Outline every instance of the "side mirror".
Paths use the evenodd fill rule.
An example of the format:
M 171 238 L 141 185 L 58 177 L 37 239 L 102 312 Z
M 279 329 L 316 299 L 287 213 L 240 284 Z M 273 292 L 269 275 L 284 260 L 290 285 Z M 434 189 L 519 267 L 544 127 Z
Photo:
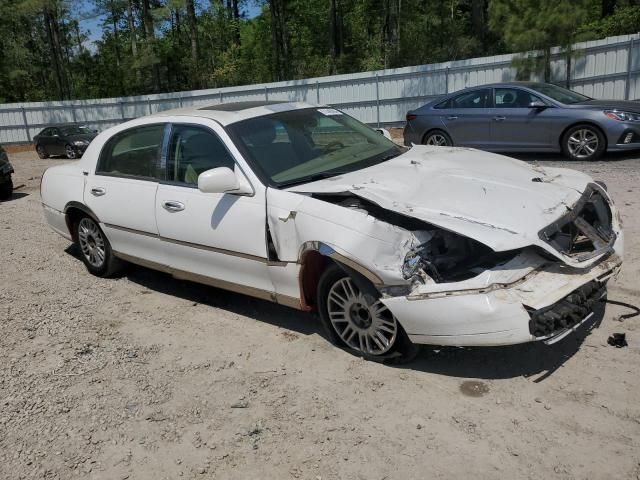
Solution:
M 204 193 L 230 193 L 244 195 L 252 193 L 252 191 L 240 184 L 239 180 L 234 171 L 227 167 L 220 167 L 208 170 L 202 173 L 198 177 L 198 189 Z
M 390 133 L 387 129 L 383 128 L 375 128 L 375 129 L 378 133 L 382 135 L 386 138 L 390 140 L 392 140 L 391 134 Z
M 534 101 L 534 102 L 529 103 L 529 108 L 538 109 L 544 109 L 548 107 L 548 105 L 547 105 L 542 102 L 538 101 Z

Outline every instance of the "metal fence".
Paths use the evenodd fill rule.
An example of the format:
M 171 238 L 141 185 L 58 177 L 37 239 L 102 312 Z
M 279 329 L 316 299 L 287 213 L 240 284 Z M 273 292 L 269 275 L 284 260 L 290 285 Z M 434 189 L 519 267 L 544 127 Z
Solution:
M 376 125 L 399 125 L 407 111 L 423 104 L 431 98 L 467 87 L 493 82 L 515 80 L 516 70 L 511 64 L 517 53 L 419 66 L 264 84 L 132 97 L 56 102 L 42 102 L 0 105 L 0 143 L 18 143 L 31 142 L 34 135 L 46 126 L 63 123 L 80 123 L 101 130 L 133 118 L 164 110 L 186 106 L 208 105 L 226 102 L 257 100 L 301 101 L 335 106 L 364 122 Z M 640 33 L 574 44 L 575 55 L 572 62 L 570 76 L 571 88 L 594 98 L 640 99 Z M 566 62 L 560 49 L 554 49 L 551 66 L 553 81 L 564 85 L 566 77 Z

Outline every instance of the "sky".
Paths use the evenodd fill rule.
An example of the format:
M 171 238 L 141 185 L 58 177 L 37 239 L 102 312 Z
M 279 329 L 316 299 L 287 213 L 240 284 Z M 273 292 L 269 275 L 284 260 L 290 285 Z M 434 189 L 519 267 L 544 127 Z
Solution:
M 101 38 L 102 32 L 101 25 L 105 18 L 103 15 L 96 15 L 94 2 L 91 0 L 69 0 L 69 3 L 72 7 L 74 14 L 78 16 L 80 27 L 83 32 L 88 33 L 88 39 L 83 46 L 91 51 L 95 51 L 95 42 Z M 259 14 L 261 9 L 259 0 L 247 0 L 241 8 L 248 18 L 253 18 Z M 195 2 L 201 10 L 208 8 L 211 0 L 201 0 Z

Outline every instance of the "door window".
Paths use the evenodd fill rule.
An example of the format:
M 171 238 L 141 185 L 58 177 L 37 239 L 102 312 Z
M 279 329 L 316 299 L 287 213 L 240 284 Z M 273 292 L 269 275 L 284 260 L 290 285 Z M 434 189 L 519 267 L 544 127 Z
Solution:
M 497 88 L 495 91 L 495 108 L 529 108 L 529 104 L 533 102 L 543 102 L 540 98 L 524 90 L 508 88 Z
M 491 105 L 491 89 L 480 89 L 464 93 L 453 98 L 449 102 L 448 108 L 489 108 Z
M 150 180 L 157 180 L 163 177 L 158 165 L 158 159 L 163 137 L 164 125 L 160 124 L 133 128 L 120 133 L 109 140 L 101 152 L 96 173 L 101 175 L 124 176 Z
M 218 136 L 209 130 L 201 127 L 186 125 L 174 125 L 168 151 L 166 181 L 184 184 L 191 186 L 197 186 L 199 175 L 208 170 L 220 167 L 227 167 L 234 170 L 235 161 Z

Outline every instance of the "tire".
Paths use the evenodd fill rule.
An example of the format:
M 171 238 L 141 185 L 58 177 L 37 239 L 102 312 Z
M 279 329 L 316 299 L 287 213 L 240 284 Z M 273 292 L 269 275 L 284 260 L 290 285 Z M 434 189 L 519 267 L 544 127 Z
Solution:
M 10 198 L 12 194 L 13 190 L 13 183 L 11 178 L 9 178 L 7 182 L 0 183 L 0 200 L 6 200 Z
M 352 277 L 336 264 L 332 264 L 324 272 L 319 280 L 317 293 L 319 316 L 329 338 L 332 343 L 368 360 L 390 363 L 405 363 L 413 360 L 419 351 L 418 347 L 411 342 L 398 321 L 378 299 L 369 294 L 360 292 Z M 370 284 L 370 291 L 376 291 Z M 362 277 L 360 281 L 368 281 Z
M 42 145 L 36 145 L 36 151 L 40 159 L 45 159 L 49 158 L 49 156 L 46 151 Z
M 450 136 L 446 132 L 442 130 L 432 130 L 425 135 L 422 142 L 423 145 L 440 146 L 454 146 Z
M 97 222 L 88 216 L 83 216 L 78 219 L 74 226 L 75 230 L 75 237 L 80 253 L 81 258 L 88 271 L 94 275 L 105 278 L 112 277 L 123 268 L 123 261 L 114 256 L 109 242 L 106 236 L 99 226 Z
M 78 158 L 78 155 L 76 150 L 72 145 L 68 144 L 65 147 L 65 154 L 66 158 L 70 159 L 74 159 Z
M 601 157 L 606 149 L 606 140 L 600 129 L 591 125 L 583 124 L 576 125 L 568 129 L 563 136 L 561 141 L 561 145 L 563 153 L 568 159 L 579 161 L 593 161 Z

